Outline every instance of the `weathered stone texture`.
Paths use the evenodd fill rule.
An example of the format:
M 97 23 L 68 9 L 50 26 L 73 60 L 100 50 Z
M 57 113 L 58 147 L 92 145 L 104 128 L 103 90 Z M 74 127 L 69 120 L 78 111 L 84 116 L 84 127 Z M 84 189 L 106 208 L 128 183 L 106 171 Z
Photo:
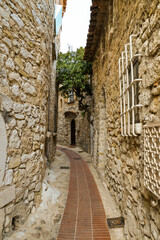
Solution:
M 1 155 L 0 160 L 0 187 L 3 186 L 3 180 L 5 172 L 5 166 L 6 160 L 7 150 L 6 152 L 7 148 L 7 136 L 5 127 L 5 123 L 3 118 L 1 114 L 0 115 L 0 137 L 1 135 L 0 140 L 0 151 Z
M 5 216 L 4 209 L 0 209 L 0 240 L 2 240 L 2 233 L 4 224 Z
M 81 147 L 84 151 L 89 152 L 91 151 L 90 134 L 90 124 L 88 120 L 87 119 L 87 113 L 85 114 L 81 111 L 79 111 L 78 102 L 77 100 L 73 101 L 75 102 L 67 103 L 67 99 L 64 99 L 59 93 L 58 112 L 58 131 L 57 140 L 58 144 L 60 144 L 66 146 L 70 146 L 71 144 L 71 122 L 74 118 L 75 122 L 75 145 Z
M 118 60 L 121 56 L 121 52 L 124 50 L 125 44 L 129 42 L 129 37 L 132 33 L 137 35 L 135 42 L 136 52 L 144 54 L 139 60 L 139 77 L 143 79 L 140 85 L 140 102 L 143 106 L 140 111 L 140 120 L 143 125 L 148 122 L 160 122 L 160 93 L 159 89 L 160 83 L 160 63 L 159 59 L 160 49 L 160 39 L 159 35 L 160 23 L 160 13 L 159 15 L 160 4 L 158 0 L 152 1 L 113 1 L 113 14 L 107 10 L 99 43 L 94 56 L 93 63 L 93 76 L 92 80 L 94 100 L 94 151 L 93 162 L 100 172 L 109 189 L 114 196 L 125 220 L 125 225 L 124 229 L 126 239 L 142 240 L 147 239 L 152 239 L 157 240 L 160 235 L 160 226 L 159 222 L 160 216 L 160 208 L 158 204 L 154 209 L 150 203 L 152 195 L 144 186 L 144 173 L 143 175 L 144 166 L 143 133 L 136 137 L 122 137 L 120 131 L 120 118 L 119 83 Z
M 4 207 L 5 206 L 9 203 L 15 199 L 15 187 L 13 186 L 9 187 L 7 187 L 1 190 L 0 195 L 0 208 Z
M 0 210 L 4 213 L 4 206 L 6 208 L 3 225 L 3 213 L 0 219 L 0 236 L 2 231 L 2 224 L 4 227 L 3 232 L 7 234 L 12 230 L 12 223 L 13 213 L 19 217 L 19 210 L 16 206 L 23 201 L 24 215 L 30 212 L 34 204 L 35 196 L 34 192 L 39 192 L 41 189 L 41 183 L 44 175 L 46 158 L 45 153 L 45 141 L 48 121 L 47 111 L 48 113 L 48 92 L 52 71 L 55 71 L 55 65 L 53 65 L 52 52 L 52 44 L 55 39 L 54 32 L 54 1 L 41 0 L 35 1 L 16 0 L 12 1 L 5 0 L 0 2 L 0 109 L 2 113 L 0 116 L 0 152 L 1 157 L 0 164 L 0 188 L 0 204 Z M 13 200 L 13 205 L 10 211 L 8 211 L 8 204 Z M 54 88 L 55 78 L 52 78 L 53 83 L 52 87 Z M 12 192 L 15 189 L 14 197 Z M 3 145 L 1 142 L 3 139 Z

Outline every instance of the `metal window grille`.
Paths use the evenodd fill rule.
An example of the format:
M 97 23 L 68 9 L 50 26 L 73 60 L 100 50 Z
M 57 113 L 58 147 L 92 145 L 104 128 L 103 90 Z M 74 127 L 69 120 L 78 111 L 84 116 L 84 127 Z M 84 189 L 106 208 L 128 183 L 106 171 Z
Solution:
M 151 191 L 154 195 L 160 199 L 160 123 L 156 123 L 156 124 L 151 123 L 144 126 L 144 184 L 147 189 Z
M 139 115 L 139 108 L 143 105 L 139 104 L 139 83 L 142 79 L 139 78 L 138 73 L 138 68 L 139 64 L 138 60 L 138 56 L 140 56 L 143 54 L 133 54 L 133 40 L 136 36 L 137 35 L 132 35 L 131 34 L 129 43 L 127 43 L 120 59 L 119 60 L 119 72 L 120 94 L 120 98 L 121 120 L 121 135 L 124 136 L 137 136 L 137 133 L 140 133 L 142 124 L 140 124 Z

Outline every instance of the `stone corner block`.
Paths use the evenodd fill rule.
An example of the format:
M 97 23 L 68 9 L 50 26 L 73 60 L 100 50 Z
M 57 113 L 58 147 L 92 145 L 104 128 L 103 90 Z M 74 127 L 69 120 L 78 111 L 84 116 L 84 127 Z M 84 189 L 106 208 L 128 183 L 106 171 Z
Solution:
M 7 187 L 6 187 L 2 189 L 0 189 L 0 208 L 1 208 L 5 206 L 9 203 L 15 199 L 15 185 Z

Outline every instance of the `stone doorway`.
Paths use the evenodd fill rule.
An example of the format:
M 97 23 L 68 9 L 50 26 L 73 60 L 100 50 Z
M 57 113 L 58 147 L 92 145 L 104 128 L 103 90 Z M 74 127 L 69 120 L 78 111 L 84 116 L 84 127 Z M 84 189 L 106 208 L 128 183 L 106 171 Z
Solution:
M 76 141 L 76 126 L 74 118 L 71 122 L 71 145 L 75 145 Z

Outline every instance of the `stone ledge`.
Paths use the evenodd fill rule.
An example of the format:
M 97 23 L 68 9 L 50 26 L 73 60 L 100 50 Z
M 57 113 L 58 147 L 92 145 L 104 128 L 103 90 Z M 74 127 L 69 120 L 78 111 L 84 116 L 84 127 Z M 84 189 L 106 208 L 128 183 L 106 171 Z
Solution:
M 11 202 L 11 201 L 15 199 L 15 186 L 11 186 L 9 187 L 5 187 L 4 189 L 0 189 L 0 208 L 4 207 L 6 205 Z

